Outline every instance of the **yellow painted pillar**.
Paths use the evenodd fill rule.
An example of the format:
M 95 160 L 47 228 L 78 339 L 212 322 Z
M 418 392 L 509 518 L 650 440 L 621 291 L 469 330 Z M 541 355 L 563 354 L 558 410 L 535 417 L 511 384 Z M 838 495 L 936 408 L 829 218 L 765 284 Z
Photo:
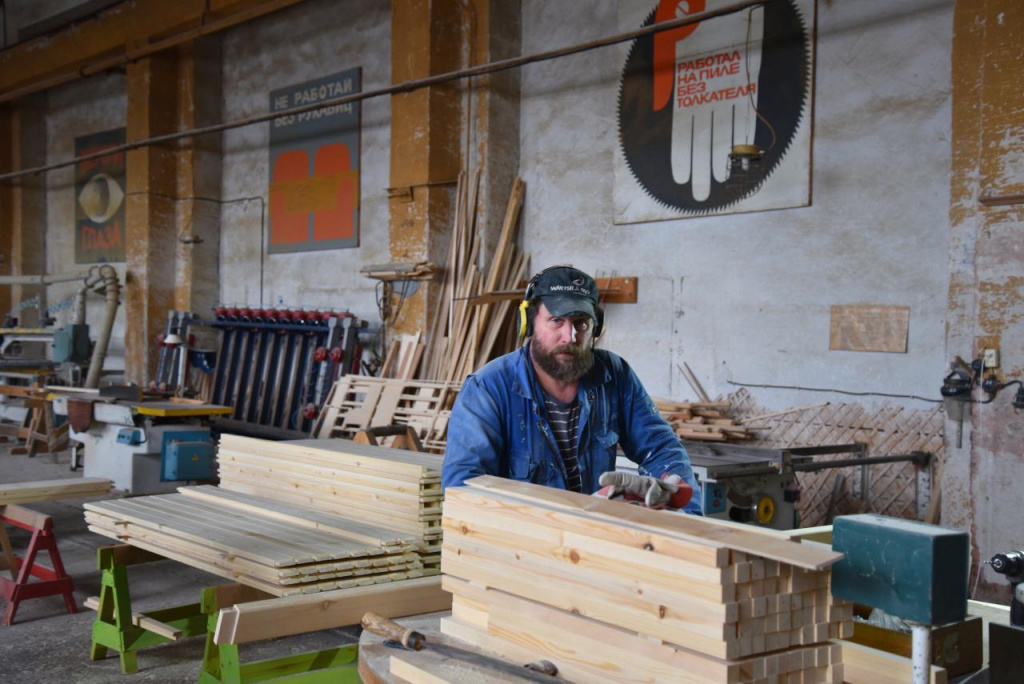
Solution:
M 390 256 L 393 261 L 429 260 L 440 265 L 444 262 L 452 226 L 455 181 L 461 168 L 462 93 L 460 84 L 454 83 L 392 96 L 390 185 L 398 191 L 389 201 Z M 463 65 L 463 13 L 457 0 L 395 0 L 392 4 L 392 82 L 397 83 L 458 69 Z M 401 318 L 394 327 L 397 332 L 429 331 L 428 303 L 435 297 L 436 284 L 425 284 L 403 305 Z
M 128 151 L 126 163 L 126 281 L 123 299 L 126 315 L 125 350 L 125 372 L 127 381 L 145 384 L 150 379 L 155 338 L 165 327 L 167 312 L 175 304 L 177 237 L 176 212 L 177 183 L 175 157 L 177 145 L 169 144 Z M 126 135 L 129 142 L 172 132 L 175 128 L 177 107 L 177 61 L 174 51 L 167 51 L 128 65 L 126 82 L 127 98 Z
M 3 233 L 0 243 L 3 261 L 0 267 L 5 274 L 18 275 L 40 275 L 46 273 L 46 242 L 47 213 L 45 175 L 32 175 L 17 178 L 4 184 L 0 192 L 0 221 Z M 0 155 L 0 168 L 11 172 L 45 164 L 47 143 L 45 118 L 46 100 L 45 94 L 20 99 L 15 105 L 8 105 L 0 116 L 0 137 L 4 150 Z M 42 286 L 17 285 L 0 287 L 0 318 L 10 309 L 39 296 L 39 306 L 46 307 L 46 290 Z M 39 322 L 39 307 L 33 306 L 14 313 L 22 327 L 36 327 Z

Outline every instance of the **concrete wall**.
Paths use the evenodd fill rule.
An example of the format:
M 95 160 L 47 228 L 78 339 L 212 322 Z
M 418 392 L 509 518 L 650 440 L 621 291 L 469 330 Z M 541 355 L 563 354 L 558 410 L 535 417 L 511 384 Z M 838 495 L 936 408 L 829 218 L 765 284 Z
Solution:
M 221 302 L 232 304 L 259 304 L 349 309 L 365 320 L 378 321 L 373 282 L 358 273 L 362 265 L 389 262 L 387 200 L 390 146 L 390 106 L 388 98 L 376 98 L 362 104 L 360 248 L 267 256 L 264 250 L 269 226 L 264 225 L 261 234 L 259 202 L 224 203 L 221 216 Z M 230 31 L 224 37 L 224 118 L 229 121 L 268 112 L 269 91 L 361 66 L 364 91 L 390 85 L 390 4 L 376 0 L 312 0 Z M 224 138 L 222 198 L 225 202 L 238 198 L 256 196 L 267 198 L 269 148 L 269 123 L 227 131 Z
M 950 64 L 953 0 L 818 2 L 811 206 L 806 208 L 613 226 L 613 152 L 617 144 L 616 95 L 627 46 L 607 48 L 522 69 L 521 172 L 527 183 L 524 247 L 533 254 L 534 270 L 567 261 L 596 275 L 639 275 L 639 303 L 608 307 L 605 347 L 624 354 L 653 394 L 679 398 L 694 396 L 677 367 L 686 360 L 711 395 L 736 390 L 731 382 L 936 396 L 944 367 L 944 326 L 948 277 L 950 126 Z M 836 304 L 885 304 L 910 306 L 909 346 L 906 354 L 829 352 L 829 308 Z M 586 21 L 570 21 L 561 2 L 523 0 L 523 54 L 618 33 L 617 0 L 580 0 L 572 10 Z M 761 404 L 783 407 L 842 397 L 831 394 L 755 389 Z
M 75 154 L 74 138 L 124 126 L 126 104 L 124 76 L 116 73 L 108 73 L 77 81 L 48 91 L 47 124 L 48 158 L 50 163 L 72 158 Z M 88 271 L 93 264 L 75 264 L 75 204 L 74 167 L 68 167 L 50 172 L 46 177 L 48 221 L 45 231 L 47 247 L 47 273 L 71 273 Z M 105 365 L 106 370 L 123 370 L 125 324 L 123 306 L 117 313 Z M 87 297 L 87 322 L 90 326 L 90 336 L 95 340 L 104 312 L 104 298 L 91 292 Z M 81 283 L 64 283 L 50 286 L 47 290 L 48 304 L 52 307 L 76 292 Z M 55 313 L 57 328 L 70 322 L 74 313 L 70 307 Z M 125 281 L 125 262 L 113 264 L 123 288 Z

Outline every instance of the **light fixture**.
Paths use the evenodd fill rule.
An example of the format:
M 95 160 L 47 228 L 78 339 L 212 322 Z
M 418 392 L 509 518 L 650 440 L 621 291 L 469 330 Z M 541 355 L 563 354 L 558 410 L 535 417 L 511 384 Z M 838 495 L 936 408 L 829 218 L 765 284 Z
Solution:
M 763 172 L 762 163 L 765 151 L 756 145 L 752 144 L 734 144 L 729 155 L 729 171 L 726 182 L 726 188 L 737 194 L 743 194 L 760 183 L 763 178 Z

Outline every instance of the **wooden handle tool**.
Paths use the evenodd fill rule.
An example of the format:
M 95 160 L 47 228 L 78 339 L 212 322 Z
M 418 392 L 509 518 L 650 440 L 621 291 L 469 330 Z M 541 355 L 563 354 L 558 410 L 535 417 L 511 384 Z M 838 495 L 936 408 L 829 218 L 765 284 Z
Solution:
M 378 635 L 398 642 L 405 648 L 418 651 L 424 648 L 426 640 L 424 635 L 414 630 L 406 628 L 391 620 L 371 611 L 364 614 L 361 620 L 361 624 L 364 629 Z

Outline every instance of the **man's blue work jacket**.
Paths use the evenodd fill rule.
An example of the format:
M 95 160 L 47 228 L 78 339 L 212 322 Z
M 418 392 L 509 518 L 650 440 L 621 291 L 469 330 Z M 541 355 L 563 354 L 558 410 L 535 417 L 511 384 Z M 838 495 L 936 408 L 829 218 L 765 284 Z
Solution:
M 565 469 L 550 426 L 527 345 L 489 363 L 467 379 L 458 395 L 448 426 L 447 444 L 442 473 L 443 487 L 462 485 L 467 479 L 486 474 L 566 489 Z M 701 513 L 701 496 L 686 452 L 632 370 L 622 358 L 606 350 L 594 350 L 594 366 L 580 381 L 577 395 L 582 407 L 579 422 L 579 462 L 584 494 L 599 490 L 599 475 L 615 469 L 616 446 L 620 444 L 626 456 L 638 464 L 640 474 L 659 478 L 667 472 L 678 474 L 695 489 L 685 512 Z

